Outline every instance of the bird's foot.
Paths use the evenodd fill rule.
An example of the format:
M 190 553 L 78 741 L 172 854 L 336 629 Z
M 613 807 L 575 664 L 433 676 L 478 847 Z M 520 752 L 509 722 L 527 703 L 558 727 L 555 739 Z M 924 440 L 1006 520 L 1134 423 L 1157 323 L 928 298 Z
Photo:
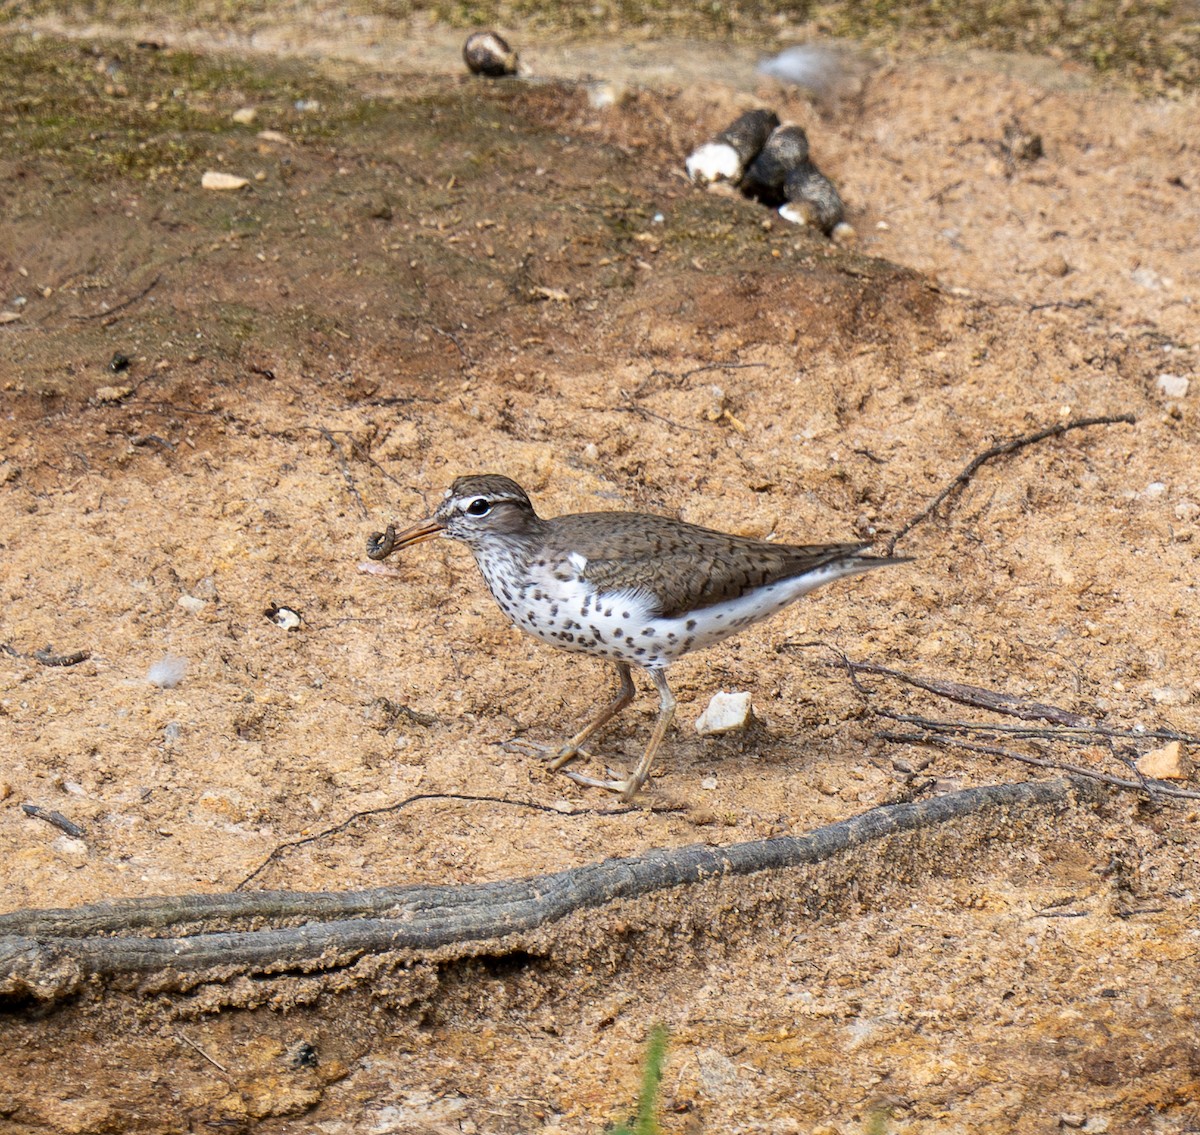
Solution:
M 592 756 L 585 748 L 568 744 L 547 745 L 522 738 L 514 738 L 501 744 L 501 748 L 509 752 L 517 752 L 536 757 L 547 762 L 551 771 L 558 771 L 565 765 L 578 757 L 587 757 Z
M 568 769 L 564 769 L 562 774 L 575 783 L 585 787 L 602 789 L 620 794 L 623 800 L 628 802 L 640 786 L 632 784 L 631 779 L 617 779 L 615 773 L 610 768 L 605 771 L 614 779 L 602 779 L 590 776 Z

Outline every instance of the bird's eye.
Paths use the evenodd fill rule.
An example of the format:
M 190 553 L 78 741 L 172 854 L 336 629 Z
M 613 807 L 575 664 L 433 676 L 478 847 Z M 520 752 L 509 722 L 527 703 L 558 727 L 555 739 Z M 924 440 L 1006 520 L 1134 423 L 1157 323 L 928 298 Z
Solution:
M 477 498 L 468 505 L 465 511 L 470 515 L 477 517 L 481 517 L 486 515 L 490 512 L 492 505 L 486 498 Z

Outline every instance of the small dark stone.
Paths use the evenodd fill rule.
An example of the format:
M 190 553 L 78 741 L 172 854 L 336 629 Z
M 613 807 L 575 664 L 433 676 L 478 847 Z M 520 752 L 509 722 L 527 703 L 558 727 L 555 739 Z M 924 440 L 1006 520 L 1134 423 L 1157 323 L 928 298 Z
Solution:
M 463 57 L 470 73 L 495 78 L 516 74 L 518 58 L 516 53 L 501 36 L 493 31 L 473 32 L 464 43 Z
M 833 183 L 811 161 L 805 161 L 796 167 L 787 177 L 784 188 L 787 204 L 780 212 L 787 220 L 813 226 L 828 236 L 844 219 L 844 205 Z
M 773 130 L 761 152 L 746 171 L 741 187 L 744 193 L 771 207 L 779 206 L 785 199 L 784 186 L 790 174 L 808 160 L 809 146 L 807 136 L 799 125 L 787 124 Z
M 761 109 L 744 113 L 721 132 L 715 140 L 732 146 L 744 166 L 749 165 L 763 149 L 772 133 L 780 124 L 778 117 L 773 111 Z
M 122 352 L 118 351 L 113 354 L 108 364 L 108 370 L 114 373 L 120 373 L 126 370 L 130 367 L 132 361 L 130 357 Z
M 291 1058 L 291 1063 L 293 1067 L 298 1069 L 315 1068 L 319 1065 L 319 1054 L 316 1048 L 307 1042 L 303 1042 L 294 1049 Z

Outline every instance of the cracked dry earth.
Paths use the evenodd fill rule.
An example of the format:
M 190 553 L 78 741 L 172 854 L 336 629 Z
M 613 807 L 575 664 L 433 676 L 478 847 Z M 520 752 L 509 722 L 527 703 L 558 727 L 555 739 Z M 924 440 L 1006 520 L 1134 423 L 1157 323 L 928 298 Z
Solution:
M 889 64 L 833 115 L 732 65 L 720 82 L 693 76 L 702 47 L 661 44 L 665 75 L 601 108 L 546 63 L 539 82 L 487 84 L 462 77 L 449 44 L 425 43 L 420 72 L 389 66 L 400 49 L 299 62 L 239 42 L 138 49 L 147 29 L 10 28 L 0 42 L 15 94 L 4 114 L 3 397 L 0 658 L 0 875 L 5 910 L 237 888 L 324 890 L 524 877 L 657 847 L 805 832 L 884 803 L 1047 773 L 975 750 L 889 741 L 887 712 L 1004 723 L 885 678 L 849 680 L 831 651 L 1064 707 L 1121 729 L 1198 730 L 1196 230 L 1200 216 L 1195 99 L 1143 102 L 1040 62 L 967 55 Z M 567 920 L 530 947 L 332 975 L 241 979 L 180 995 L 145 985 L 88 989 L 63 1005 L 12 1004 L 0 1024 L 0 1132 L 591 1132 L 630 1114 L 652 1024 L 672 1030 L 663 1089 L 664 1132 L 1181 1132 L 1200 1128 L 1196 801 L 1113 793 L 1105 805 L 1014 825 L 1011 837 L 962 855 L 947 836 L 920 870 L 880 861 L 825 915 L 729 886 L 684 935 L 656 901 Z M 368 533 L 425 516 L 458 473 L 499 470 L 522 482 L 543 514 L 634 507 L 757 536 L 799 541 L 889 537 L 993 442 L 1080 417 L 1133 414 L 1137 423 L 1077 429 L 990 462 L 897 548 L 916 562 L 820 591 L 766 624 L 672 669 L 680 710 L 641 806 L 628 811 L 498 746 L 515 734 L 546 742 L 575 727 L 610 691 L 601 665 L 548 651 L 505 626 L 464 550 L 444 540 L 406 553 L 392 579 L 359 572 Z M 802 123 L 849 204 L 859 244 L 840 250 L 735 197 L 692 189 L 679 172 L 689 147 L 759 103 Z M 743 735 L 700 739 L 690 725 L 716 689 L 750 690 L 757 719 Z M 638 702 L 603 737 L 604 758 L 619 769 L 636 762 L 655 704 L 643 681 Z M 1130 768 L 1104 746 L 1044 741 L 1024 753 L 1128 779 Z M 1010 122 L 1043 138 L 1042 157 L 1016 161 L 1002 143 Z M 240 192 L 202 191 L 206 169 L 246 176 Z M 21 807 L 59 812 L 83 830 L 75 839 Z M 38 662 L 45 649 L 91 655 L 68 668 Z M 304 616 L 290 633 L 265 614 L 281 604 Z

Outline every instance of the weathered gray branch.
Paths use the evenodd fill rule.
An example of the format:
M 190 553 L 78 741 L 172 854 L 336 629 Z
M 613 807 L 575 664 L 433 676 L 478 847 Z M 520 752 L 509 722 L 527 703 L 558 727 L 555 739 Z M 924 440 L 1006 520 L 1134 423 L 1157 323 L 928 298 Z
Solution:
M 52 999 L 70 994 L 88 980 L 168 971 L 185 974 L 217 969 L 223 979 L 239 973 L 300 969 L 314 971 L 344 966 L 366 954 L 393 951 L 416 952 L 500 937 L 547 926 L 575 912 L 717 878 L 742 876 L 816 864 L 889 837 L 970 817 L 994 815 L 989 831 L 1002 832 L 1007 816 L 1067 807 L 1075 797 L 1095 802 L 1101 789 L 1081 779 L 1062 779 L 970 789 L 920 802 L 884 806 L 800 837 L 779 837 L 720 847 L 696 845 L 613 859 L 531 879 L 458 886 L 403 886 L 342 893 L 256 892 L 121 900 L 62 910 L 26 910 L 0 915 L 0 996 Z

